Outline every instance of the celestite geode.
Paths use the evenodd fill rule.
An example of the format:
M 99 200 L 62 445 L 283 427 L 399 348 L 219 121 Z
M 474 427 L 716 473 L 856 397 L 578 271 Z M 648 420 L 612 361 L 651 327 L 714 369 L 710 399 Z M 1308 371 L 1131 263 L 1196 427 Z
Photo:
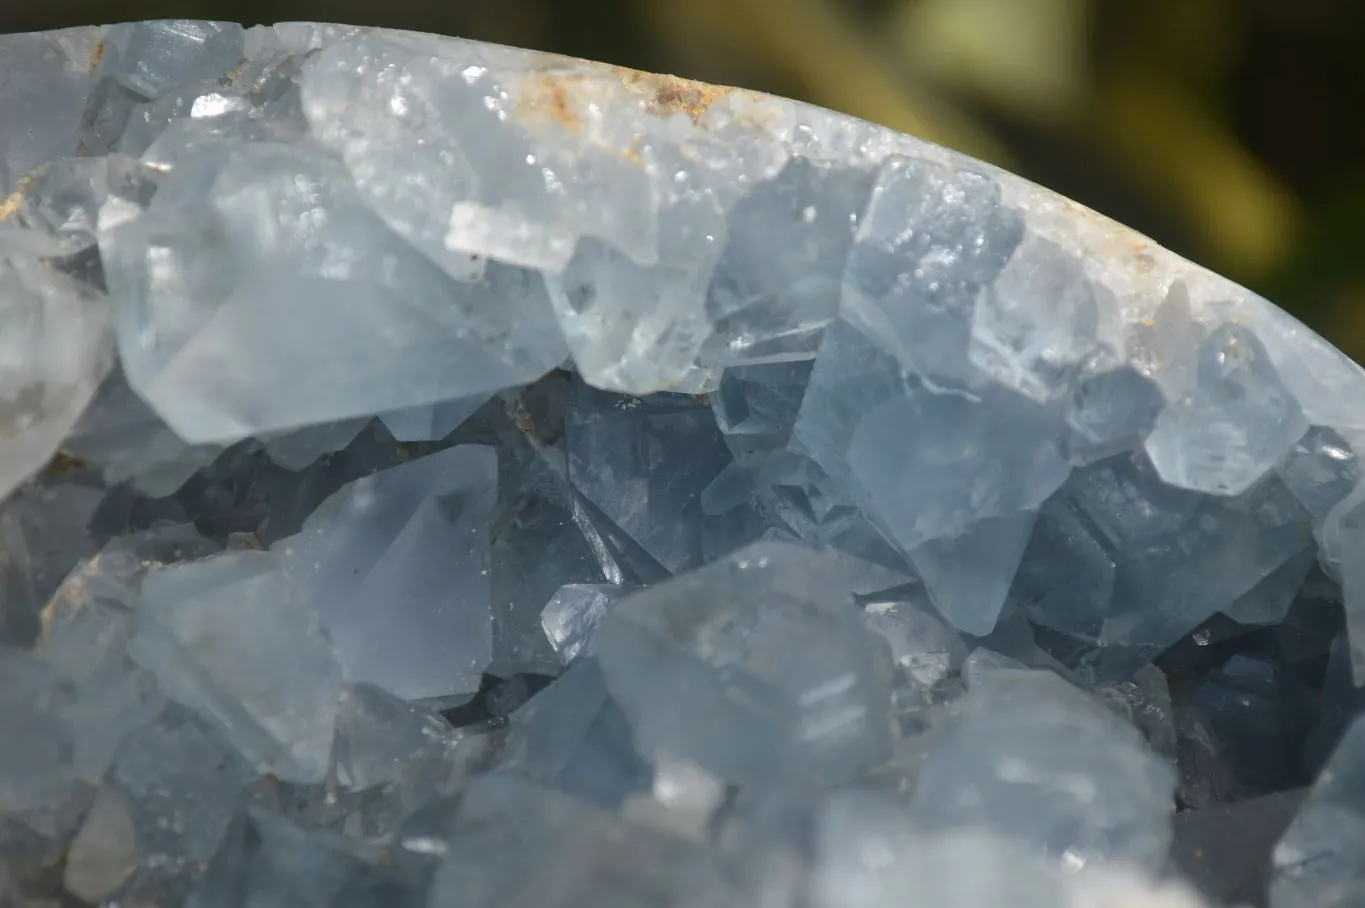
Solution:
M 0 37 L 0 831 L 0 904 L 270 906 L 914 908 L 1198 903 L 1178 874 L 1216 901 L 1269 898 L 1274 908 L 1356 906 L 1365 897 L 1365 576 L 1365 498 L 1356 451 L 1365 439 L 1365 372 L 1274 305 L 1072 202 L 980 162 L 845 116 L 770 96 L 457 39 L 332 25 L 168 21 Z

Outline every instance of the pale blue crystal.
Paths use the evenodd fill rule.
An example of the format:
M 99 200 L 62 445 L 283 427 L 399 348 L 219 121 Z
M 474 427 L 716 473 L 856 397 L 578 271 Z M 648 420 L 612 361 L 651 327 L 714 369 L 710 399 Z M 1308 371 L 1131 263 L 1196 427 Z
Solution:
M 461 781 L 464 768 L 457 756 L 464 742 L 439 715 L 399 699 L 372 684 L 349 685 L 342 698 L 334 743 L 335 777 L 337 784 L 350 791 L 383 790 L 390 799 L 399 800 L 394 793 L 401 790 L 410 806 L 435 800 L 455 789 Z
M 1003 607 L 1021 557 L 1028 543 L 1036 517 L 1034 511 L 986 519 L 970 527 L 960 535 L 932 540 L 911 550 L 909 559 L 938 611 L 964 632 L 983 637 L 993 629 Z
M 960 715 L 928 755 L 913 796 L 912 809 L 918 821 L 935 829 L 982 825 L 1018 839 L 1035 848 L 1085 864 L 1099 860 L 1126 861 L 1158 871 L 1164 864 L 1171 837 L 1170 807 L 1175 778 L 1170 766 L 1150 751 L 1138 732 L 1050 673 L 1017 671 L 996 673 L 990 684 L 975 688 L 957 705 Z
M 706 309 L 713 331 L 701 353 L 704 362 L 721 365 L 770 360 L 803 359 L 814 355 L 821 331 L 837 314 L 842 275 L 855 234 L 872 189 L 873 173 L 853 168 L 822 166 L 800 158 L 789 161 L 771 180 L 755 185 L 728 213 L 729 236 L 706 293 Z
M 180 439 L 131 388 L 120 373 L 107 379 L 64 443 L 67 450 L 99 467 L 106 481 L 111 485 L 130 480 L 139 491 L 155 497 L 173 494 L 199 469 L 211 463 L 223 449 L 217 445 L 189 445 Z
M 612 808 L 619 807 L 626 797 L 648 786 L 649 768 L 633 741 L 632 728 L 619 703 L 608 691 L 598 659 L 587 655 L 575 661 L 558 679 L 512 715 L 507 735 L 505 765 L 513 771 L 558 790 Z
M 847 492 L 818 464 L 807 456 L 786 452 L 776 452 L 762 458 L 749 461 L 753 487 L 753 501 L 769 521 L 812 547 L 836 549 L 862 559 L 887 566 L 904 573 L 908 571 L 904 556 L 890 547 Z
M 343 449 L 356 438 L 370 420 L 364 418 L 310 426 L 262 438 L 263 445 L 268 455 L 274 462 L 287 469 L 296 471 L 306 468 L 323 455 Z
M 1296 596 L 1317 559 L 1318 552 L 1315 546 L 1309 545 L 1293 555 L 1264 577 L 1253 587 L 1221 611 L 1234 620 L 1246 625 L 1277 625 L 1284 622 Z
M 832 560 L 844 583 L 856 597 L 869 597 L 913 583 L 914 575 L 904 560 L 878 537 L 863 534 L 864 526 L 860 525 L 845 535 L 836 537 L 824 551 L 826 557 Z M 780 530 L 770 530 L 763 538 L 806 544 L 810 543 Z
M 640 828 L 627 827 L 619 818 L 559 793 L 511 777 L 494 775 L 480 779 L 464 793 L 453 817 L 445 857 L 433 881 L 428 903 L 431 908 L 535 908 L 552 902 L 566 905 L 599 903 L 626 908 L 644 908 L 695 901 L 700 904 L 744 904 L 744 896 L 726 883 L 716 856 L 697 845 Z
M 31 170 L 54 159 L 76 153 L 76 135 L 86 96 L 94 81 L 91 70 L 100 37 L 98 28 L 80 28 L 45 33 L 40 35 L 0 35 L 0 83 L 6 87 L 0 98 L 0 120 L 9 125 L 0 134 L 0 196 L 8 196 Z
M 1044 402 L 1067 388 L 1077 369 L 1095 347 L 1099 316 L 1095 291 L 1085 273 L 1082 262 L 1050 241 L 1028 235 L 1015 251 L 1013 257 L 990 286 L 981 291 L 975 307 L 967 358 L 980 372 L 1032 399 Z
M 719 367 L 705 368 L 697 367 L 690 370 L 681 379 L 669 386 L 668 390 L 678 393 L 697 395 L 709 395 L 717 389 L 725 370 Z
M 229 102 L 218 90 L 231 83 L 230 72 L 245 62 L 245 29 L 235 23 L 180 20 L 123 23 L 110 27 L 103 37 L 96 74 L 99 79 L 92 91 L 81 121 L 80 148 L 84 154 L 101 155 L 116 151 L 138 156 L 145 152 L 170 120 L 192 116 L 199 118 L 220 113 Z M 245 99 L 235 99 L 238 114 L 250 108 Z M 201 96 L 210 102 L 207 106 L 198 100 Z
M 416 36 L 400 41 L 374 33 L 341 40 L 320 52 L 306 67 L 301 84 L 305 110 L 316 136 L 341 154 L 368 201 L 393 229 L 454 275 L 478 266 L 470 256 L 486 256 L 553 272 L 568 262 L 578 235 L 598 236 L 644 264 L 657 257 L 658 233 L 653 201 L 643 169 L 605 149 L 569 148 L 550 132 L 549 141 L 509 118 L 513 72 L 494 50 L 472 42 Z
M 737 458 L 742 460 L 744 453 L 755 450 L 770 450 L 784 447 L 790 437 L 813 366 L 809 359 L 789 362 L 730 367 L 724 370 L 717 388 L 711 395 L 711 402 L 716 415 L 716 420 Z
M 1360 478 L 1361 472 L 1354 446 L 1333 429 L 1315 426 L 1310 428 L 1293 447 L 1278 466 L 1276 470 L 1285 483 L 1317 520 L 1323 520 L 1335 505 L 1350 494 Z
M 908 551 L 939 537 L 960 533 L 979 520 L 1034 508 L 1065 480 L 1070 468 L 1058 452 L 1057 437 L 1061 422 L 1060 408 L 1041 405 L 1005 388 L 988 384 L 978 392 L 936 388 L 896 358 L 870 326 L 841 321 L 827 331 L 795 429 L 796 438 L 834 479 L 843 481 L 857 504 L 895 542 Z
M 475 396 L 383 413 L 379 418 L 397 441 L 408 442 L 437 441 L 446 437 L 483 405 L 491 395 L 475 395 Z
M 493 660 L 490 670 L 502 676 L 531 671 L 552 674 L 561 666 L 544 628 L 542 613 L 547 601 L 564 585 L 626 582 L 625 568 L 611 540 L 599 530 L 598 520 L 589 514 L 564 476 L 562 457 L 556 451 L 535 457 L 505 495 L 494 522 L 491 555 L 491 575 L 493 599 Z
M 1009 905 L 1018 908 L 1054 908 L 1058 905 L 1099 905 L 1131 899 L 1136 904 L 1194 905 L 1199 903 L 1177 886 L 1159 890 L 1150 881 L 1105 867 L 1087 867 L 1081 874 L 1003 837 L 981 829 L 929 834 L 893 805 L 862 793 L 842 792 L 830 798 L 820 809 L 814 835 L 814 860 L 808 898 L 815 908 L 898 908 L 905 905 L 932 905 L 941 908 L 980 908 L 987 905 Z
M 599 658 L 611 693 L 621 702 L 643 746 L 687 758 L 723 779 L 759 786 L 848 777 L 885 757 L 889 742 L 886 683 L 873 669 L 870 642 L 848 592 L 820 554 L 794 546 L 761 542 L 702 568 L 627 597 L 604 622 L 598 637 Z
M 1164 872 L 1172 808 L 1194 816 L 1310 781 L 1362 703 L 1351 673 L 1365 662 L 1365 499 L 1358 463 L 1365 371 L 1268 302 L 1073 203 L 998 169 L 856 119 L 769 96 L 451 38 L 307 22 L 257 28 L 176 20 L 0 39 L 0 499 L 0 645 L 0 676 L 0 904 L 458 906 L 585 904 L 853 908 L 1195 904 L 1185 891 L 1105 864 Z M 1360 887 L 1350 775 L 1359 735 L 1353 729 L 1279 856 L 1276 900 L 1344 905 Z M 1211 895 L 1255 902 L 1265 845 L 1246 835 L 1251 874 Z
M 1154 665 L 1147 665 L 1135 673 L 1131 679 L 1096 688 L 1093 692 L 1101 701 L 1139 730 L 1155 752 L 1169 760 L 1176 759 L 1177 740 L 1170 686 L 1166 675 Z
M 957 170 L 926 161 L 894 156 L 883 163 L 851 254 L 845 280 L 845 306 L 857 302 L 862 309 L 869 305 L 884 316 L 889 341 L 900 351 L 901 366 L 939 380 L 965 379 L 970 372 L 967 356 L 978 293 L 997 278 L 1025 234 L 1021 214 L 1002 203 L 1000 185 L 988 176 L 968 170 Z M 822 351 L 820 363 L 829 355 Z
M 1329 513 L 1323 522 L 1320 533 L 1325 565 L 1335 568 L 1340 575 L 1354 679 L 1357 684 L 1365 684 L 1365 563 L 1359 555 L 1365 548 L 1365 486 L 1358 486 L 1352 493 L 1337 504 Z
M 892 703 L 899 722 L 904 726 L 918 721 L 926 708 L 953 695 L 952 680 L 964 671 L 969 648 L 959 634 L 926 606 L 911 598 L 871 601 L 864 606 L 863 615 L 866 626 L 883 639 L 888 647 L 893 664 Z
M 1300 811 L 1275 848 L 1273 856 L 1274 870 L 1270 888 L 1271 908 L 1336 908 L 1356 904 L 1365 892 L 1365 765 L 1360 758 L 1365 745 L 1365 720 L 1358 719 L 1349 727 Z
M 117 798 L 129 813 L 138 868 L 117 894 L 122 898 L 165 904 L 182 903 L 222 840 L 255 774 L 220 736 L 193 716 L 172 708 L 160 720 L 126 741 L 105 783 L 110 792 L 106 797 Z
M 196 79 L 220 76 L 244 60 L 244 28 L 235 23 L 183 20 L 162 20 L 158 21 L 125 23 L 110 27 L 103 39 L 104 43 L 96 72 L 100 77 L 112 79 L 148 99 L 155 99 L 171 88 Z
M 347 484 L 318 508 L 299 534 L 274 544 L 281 567 L 312 603 L 345 671 L 348 681 L 373 683 L 404 699 L 457 698 L 472 695 L 491 656 L 487 521 L 497 497 L 497 462 L 493 449 L 460 445 Z
M 1174 281 L 1151 316 L 1132 326 L 1126 347 L 1128 357 L 1134 369 L 1158 385 L 1167 401 L 1180 400 L 1192 390 L 1196 381 L 1197 360 L 1201 343 L 1207 334 L 1207 329 L 1194 318 L 1189 290 L 1182 280 Z
M 601 622 L 619 600 L 630 592 L 629 588 L 613 585 L 591 584 L 570 584 L 560 588 L 545 606 L 541 616 L 542 626 L 551 645 L 562 662 L 567 665 L 581 653 L 590 654 L 595 651 L 595 637 Z
M 363 205 L 342 167 L 307 145 L 202 136 L 197 143 L 175 148 L 195 132 L 162 136 L 174 163 L 145 212 L 100 232 L 108 285 L 116 305 L 121 356 L 130 383 L 182 437 L 194 442 L 220 441 L 490 392 L 535 377 L 564 359 L 543 287 L 531 272 L 491 262 L 480 275 L 456 281 L 401 241 Z M 316 325 L 329 325 L 325 343 L 317 343 Z
M 60 257 L 75 257 L 95 246 L 99 212 L 113 190 L 120 193 L 133 192 L 145 182 L 135 161 L 120 154 L 106 157 L 58 158 L 27 175 L 8 203 L 14 207 L 8 217 L 0 220 L 0 250 Z
M 573 486 L 604 515 L 669 571 L 678 572 L 702 563 L 703 516 L 699 496 L 732 459 L 706 405 L 685 395 L 662 395 L 644 399 L 608 394 L 581 387 L 567 416 L 565 443 L 568 457 L 568 477 Z
M 1298 403 L 1284 386 L 1263 344 L 1249 328 L 1228 324 L 1214 331 L 1199 349 L 1195 388 L 1163 412 L 1144 447 L 1163 479 L 1173 485 L 1211 494 L 1237 495 L 1246 491 L 1287 453 L 1308 427 Z
M 7 494 L 47 463 L 97 390 L 110 366 L 108 301 L 96 291 L 48 267 L 38 259 L 6 258 L 0 253 L 0 395 L 7 403 L 0 415 L 0 497 Z
M 0 718 L 8 732 L 0 745 L 0 813 L 18 815 L 41 808 L 64 797 L 77 778 L 74 756 L 74 730 L 59 716 L 59 710 L 69 701 L 74 692 L 65 687 L 63 677 L 48 663 L 25 650 L 0 646 Z
M 303 590 L 286 577 L 276 556 L 259 552 L 238 552 L 154 571 L 143 581 L 132 648 L 135 660 L 154 673 L 166 693 L 215 723 L 244 757 L 280 778 L 307 783 L 321 781 L 327 774 L 342 685 L 342 671 Z
M 1039 642 L 1040 635 L 1045 636 L 1047 628 L 1034 626 L 1022 611 L 1013 604 L 1008 604 L 991 633 L 983 637 L 966 636 L 967 643 L 975 647 L 970 658 L 994 665 L 999 658 L 1007 659 L 1014 667 L 1022 666 L 1027 668 L 1047 670 L 1066 679 L 1079 682 L 1075 675 L 1054 656 L 1042 647 Z
M 1214 613 L 1227 608 L 1312 543 L 1307 512 L 1279 481 L 1266 481 L 1240 497 L 1207 497 L 1165 484 L 1141 456 L 1120 455 L 1081 470 L 1043 507 L 1012 592 L 1034 621 L 1100 647 L 1137 647 L 1135 668 L 1161 652 Z M 1270 607 L 1288 607 L 1283 598 Z
M 589 505 L 568 481 L 566 459 L 562 446 L 566 405 L 574 384 L 564 373 L 555 373 L 485 412 L 499 442 L 499 504 L 490 526 L 492 536 L 490 571 L 493 612 L 493 660 L 489 671 L 503 678 L 521 673 L 556 674 L 561 665 L 543 629 L 542 612 L 548 600 L 565 584 L 617 584 L 649 582 L 667 572 Z
M 984 647 L 978 647 L 965 659 L 961 671 L 962 680 L 967 688 L 978 688 L 993 683 L 1001 672 L 1027 671 L 1028 666 L 1020 660 Z
M 1083 464 L 1093 462 L 1138 446 L 1154 426 L 1166 402 L 1158 385 L 1131 366 L 1124 365 L 1115 368 L 1081 373 L 1073 386 L 1067 402 L 1066 421 L 1069 432 L 1064 442 L 1064 449 L 1072 463 Z
M 267 906 L 334 904 L 384 904 L 414 904 L 420 893 L 420 885 L 388 866 L 387 856 L 381 848 L 336 832 L 304 828 L 264 811 L 250 810 L 236 816 L 198 886 L 185 903 L 186 908 L 235 908 L 240 905 Z
M 724 229 L 719 215 L 708 205 L 700 205 L 695 218 L 676 217 L 667 222 L 662 240 L 677 252 L 677 264 L 642 265 L 607 244 L 592 238 L 583 238 L 562 272 L 546 274 L 546 286 L 578 369 L 593 385 L 629 393 L 675 388 L 688 380 L 709 326 L 703 304 L 706 280 L 716 253 L 713 233 Z
M 74 569 L 52 596 L 43 613 L 44 631 L 37 650 L 74 686 L 76 697 L 60 711 L 75 731 L 73 759 L 78 776 L 93 783 L 101 779 L 123 740 L 156 719 L 164 708 L 164 698 L 152 674 L 128 658 L 135 620 L 129 610 L 137 603 L 143 575 L 160 565 L 212 555 L 219 548 L 184 525 L 119 537 Z

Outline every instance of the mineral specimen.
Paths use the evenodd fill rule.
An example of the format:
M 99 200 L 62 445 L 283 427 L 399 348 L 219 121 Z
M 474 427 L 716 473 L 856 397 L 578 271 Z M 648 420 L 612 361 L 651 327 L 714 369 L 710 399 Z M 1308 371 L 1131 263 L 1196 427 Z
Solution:
M 1206 897 L 1302 908 L 1358 905 L 1365 889 L 1365 493 L 1357 452 L 1365 436 L 1365 372 L 1269 302 L 1048 191 L 983 163 L 837 114 L 778 98 L 458 39 L 344 26 L 160 21 L 0 38 L 0 905 L 622 906 L 1189 906 Z

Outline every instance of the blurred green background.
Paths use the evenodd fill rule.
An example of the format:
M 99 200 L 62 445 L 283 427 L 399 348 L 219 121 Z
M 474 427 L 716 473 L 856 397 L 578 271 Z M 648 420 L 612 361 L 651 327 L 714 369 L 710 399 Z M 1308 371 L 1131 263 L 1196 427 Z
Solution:
M 788 95 L 856 114 L 1001 164 L 1129 224 L 1168 246 L 1269 295 L 1361 361 L 1365 356 L 1365 0 L 446 0 L 5 0 L 0 3 L 0 31 L 20 31 L 125 19 L 187 16 L 255 22 L 314 19 L 418 29 L 519 45 Z

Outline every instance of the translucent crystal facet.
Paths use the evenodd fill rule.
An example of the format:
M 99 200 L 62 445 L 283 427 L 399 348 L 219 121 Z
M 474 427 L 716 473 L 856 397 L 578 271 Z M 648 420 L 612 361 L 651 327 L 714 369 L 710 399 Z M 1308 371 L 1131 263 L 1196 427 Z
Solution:
M 707 895 L 721 905 L 725 896 L 740 897 L 727 889 L 718 863 L 705 851 L 683 841 L 627 827 L 614 817 L 555 792 L 509 778 L 491 776 L 474 785 L 463 798 L 453 820 L 447 855 L 435 877 L 429 904 L 524 908 L 556 901 L 566 904 L 598 899 L 627 908 L 644 908 Z
M 7 35 L 0 38 L 0 83 L 6 85 L 0 105 L 0 120 L 22 126 L 7 128 L 0 140 L 0 194 L 8 196 L 28 173 L 48 161 L 74 154 L 77 128 L 92 84 L 91 62 L 96 56 L 101 36 L 98 29 L 85 27 L 39 35 Z
M 1263 345 L 1249 329 L 1227 325 L 1214 332 L 1199 350 L 1195 390 L 1163 412 L 1145 446 L 1162 477 L 1173 485 L 1214 494 L 1239 494 L 1245 491 L 1287 452 L 1308 426 L 1296 401 L 1283 386 Z
M 704 517 L 699 496 L 731 459 L 707 406 L 687 395 L 667 395 L 644 400 L 583 390 L 569 412 L 565 443 L 568 456 L 569 479 L 582 495 L 665 568 L 674 572 L 699 565 L 703 559 Z
M 922 822 L 934 827 L 983 825 L 1083 865 L 1096 860 L 1123 860 L 1158 870 L 1164 862 L 1171 835 L 1169 799 L 1176 781 L 1170 767 L 1149 751 L 1137 732 L 1095 707 L 1062 680 L 1047 673 L 1001 672 L 988 684 L 974 689 L 961 705 L 962 716 L 931 753 L 921 771 L 913 800 L 913 813 Z
M 168 694 L 215 722 L 245 757 L 281 777 L 320 782 L 327 772 L 341 689 L 341 668 L 300 588 L 280 571 L 277 558 L 266 553 L 229 553 L 210 560 L 165 568 L 144 580 L 134 647 L 137 660 L 156 674 Z
M 1032 401 L 1004 387 L 990 387 L 979 393 L 938 388 L 913 372 L 874 339 L 873 327 L 839 322 L 828 331 L 795 427 L 796 438 L 834 478 L 846 481 L 856 501 L 892 540 L 909 550 L 935 538 L 959 534 L 977 521 L 1036 506 L 1066 478 L 1069 468 L 1055 446 L 1061 411 Z
M 629 591 L 621 587 L 606 585 L 567 585 L 559 589 L 542 612 L 542 624 L 547 637 L 557 653 L 566 664 L 582 653 L 593 652 L 597 628 L 610 609 Z
M 1138 664 L 1153 657 L 1216 612 L 1236 610 L 1236 602 L 1296 555 L 1312 547 L 1308 514 L 1279 481 L 1267 481 L 1238 497 L 1206 497 L 1164 484 L 1144 458 L 1125 455 L 1079 470 L 1042 509 L 1012 592 L 1037 622 L 1103 647 L 1137 647 Z M 1286 608 L 1294 592 L 1287 588 L 1274 601 L 1256 608 Z
M 725 779 L 755 784 L 787 777 L 840 778 L 875 762 L 888 745 L 887 690 L 872 668 L 869 639 L 837 574 L 821 568 L 821 558 L 796 546 L 762 542 L 707 567 L 629 597 L 610 615 L 599 633 L 599 653 L 610 691 L 621 703 L 645 746 L 686 756 Z
M 1360 754 L 1365 744 L 1365 724 L 1358 719 L 1346 733 L 1313 790 L 1274 851 L 1274 876 L 1269 890 L 1272 908 L 1300 908 L 1304 906 L 1345 906 L 1353 903 L 1365 889 L 1365 779 L 1362 775 Z
M 407 699 L 457 697 L 473 693 L 491 657 L 486 522 L 496 497 L 496 455 L 488 447 L 460 446 L 369 476 L 345 487 L 316 510 L 299 534 L 276 543 L 282 571 L 305 590 L 335 648 L 349 680 L 373 683 Z
M 0 464 L 0 494 L 5 494 L 47 463 L 94 394 L 110 365 L 108 327 L 110 322 L 107 301 L 92 289 L 33 260 L 0 258 Z
M 530 272 L 495 263 L 476 276 L 453 279 L 396 237 L 356 196 L 339 165 L 307 146 L 210 136 L 176 137 L 195 152 L 179 150 L 144 216 L 117 224 L 101 236 L 106 272 L 117 313 L 121 354 L 130 382 L 182 436 L 197 442 L 223 440 L 474 395 L 533 378 L 563 359 L 562 342 L 548 324 L 549 308 L 543 287 Z M 326 343 L 314 343 L 313 327 L 321 321 L 331 325 Z M 316 355 L 308 366 L 295 358 L 305 348 Z M 208 236 L 222 238 L 206 248 Z

